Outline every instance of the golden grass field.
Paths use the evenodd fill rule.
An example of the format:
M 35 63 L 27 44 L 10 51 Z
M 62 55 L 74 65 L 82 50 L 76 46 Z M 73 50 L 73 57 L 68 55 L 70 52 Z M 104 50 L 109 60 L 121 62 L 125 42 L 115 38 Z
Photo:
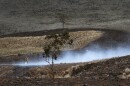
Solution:
M 48 40 L 45 40 L 45 36 L 29 36 L 27 37 L 8 37 L 0 38 L 0 56 L 11 55 L 23 54 L 32 53 L 36 53 L 43 52 L 43 46 L 46 44 L 44 43 Z M 99 38 L 103 35 L 103 32 L 101 31 L 95 31 L 91 30 L 93 31 L 84 31 L 70 32 L 70 37 L 74 40 L 73 45 L 70 46 L 70 45 L 63 46 L 65 47 L 62 49 L 79 49 L 85 46 L 91 42 Z

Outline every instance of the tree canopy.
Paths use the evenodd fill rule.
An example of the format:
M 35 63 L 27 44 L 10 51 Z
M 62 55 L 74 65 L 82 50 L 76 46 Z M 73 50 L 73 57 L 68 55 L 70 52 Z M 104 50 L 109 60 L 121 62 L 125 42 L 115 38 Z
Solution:
M 54 34 L 48 35 L 44 38 L 47 39 L 49 41 L 50 39 L 51 41 L 49 43 L 47 42 L 44 47 L 43 46 L 44 52 L 46 57 L 51 57 L 56 59 L 57 57 L 58 54 L 59 56 L 61 49 L 60 48 L 64 46 L 66 44 L 67 44 L 71 45 L 73 42 L 73 41 L 70 37 L 69 32 L 65 31 L 62 32 L 57 34 Z

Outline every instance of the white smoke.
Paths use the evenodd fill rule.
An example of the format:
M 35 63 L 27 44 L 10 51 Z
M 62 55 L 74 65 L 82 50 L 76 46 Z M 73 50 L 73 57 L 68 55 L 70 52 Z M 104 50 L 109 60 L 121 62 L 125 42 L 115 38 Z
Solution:
M 105 35 L 103 39 L 105 39 L 105 41 L 103 41 L 100 39 L 97 41 L 93 42 L 85 48 L 78 51 L 72 51 L 62 52 L 60 56 L 57 60 L 54 60 L 55 65 L 56 64 L 65 63 L 72 63 L 87 62 L 97 60 L 107 59 L 115 57 L 119 57 L 123 56 L 130 55 L 130 45 L 129 47 L 130 41 L 130 34 L 120 33 L 116 34 L 118 33 L 112 33 L 111 39 L 109 40 L 111 34 L 109 33 L 106 34 L 108 35 Z M 26 61 L 15 63 L 12 65 L 25 66 L 37 66 L 48 65 L 48 62 L 45 61 L 45 57 L 44 59 L 41 53 L 40 55 L 31 55 L 32 58 L 35 58 L 33 59 L 29 59 L 29 60 L 27 63 Z M 51 64 L 51 59 L 49 59 L 49 60 Z M 115 39 L 116 38 L 118 39 Z
M 122 46 L 114 48 L 106 49 L 101 48 L 99 45 L 93 45 L 89 47 L 91 48 L 87 49 L 87 48 L 82 51 L 84 52 L 78 51 L 80 52 L 76 51 L 73 51 L 63 52 L 60 57 L 56 60 L 54 60 L 55 65 L 56 64 L 65 63 L 74 63 L 83 62 L 87 62 L 97 60 L 107 59 L 110 58 L 123 56 L 130 55 L 130 47 L 128 46 Z M 38 61 L 37 59 L 28 61 L 29 62 L 20 62 L 16 64 L 12 64 L 14 65 L 23 66 L 36 66 L 49 65 L 47 64 L 49 63 L 44 60 L 46 59 L 41 56 L 43 55 L 39 55 L 40 59 Z M 48 60 L 51 62 L 51 59 Z

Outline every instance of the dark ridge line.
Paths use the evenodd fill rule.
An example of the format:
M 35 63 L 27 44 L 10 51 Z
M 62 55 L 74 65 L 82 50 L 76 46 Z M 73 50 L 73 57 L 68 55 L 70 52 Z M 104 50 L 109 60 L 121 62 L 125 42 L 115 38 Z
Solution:
M 0 38 L 9 37 L 21 37 L 34 36 L 41 36 L 46 35 L 59 33 L 63 31 L 75 32 L 78 31 L 87 31 L 91 30 L 100 31 L 106 31 L 104 32 L 109 31 L 114 31 L 118 32 L 129 33 L 121 30 L 118 30 L 109 29 L 97 28 L 88 28 L 90 29 L 86 28 L 58 28 L 58 29 L 44 30 L 38 31 L 24 32 L 20 32 L 11 34 L 1 35 Z

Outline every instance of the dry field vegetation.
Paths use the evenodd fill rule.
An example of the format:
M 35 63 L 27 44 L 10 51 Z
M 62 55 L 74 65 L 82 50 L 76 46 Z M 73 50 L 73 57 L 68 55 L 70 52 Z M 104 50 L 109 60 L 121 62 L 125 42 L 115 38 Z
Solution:
M 0 56 L 11 55 L 23 54 L 30 53 L 36 53 L 43 52 L 43 47 L 45 43 L 48 40 L 45 40 L 45 36 L 31 36 L 27 37 L 8 37 L 0 38 Z M 63 49 L 79 49 L 83 47 L 93 41 L 99 38 L 103 35 L 103 32 L 101 31 L 78 31 L 76 32 L 70 32 L 70 35 L 73 40 L 74 40 L 73 45 L 69 46 L 70 45 L 65 45 Z
M 55 69 L 56 75 L 55 81 L 51 81 L 53 80 L 49 78 L 47 78 L 49 73 L 48 74 L 46 70 L 47 66 L 39 67 L 18 67 L 12 66 L 14 67 L 9 66 L 5 66 L 0 68 L 0 86 L 28 86 L 26 85 L 35 86 L 74 86 L 83 86 L 84 83 L 89 85 L 86 86 L 129 86 L 130 86 L 130 81 L 129 83 L 130 77 L 130 71 L 129 64 L 130 56 L 124 56 L 124 57 L 108 59 L 109 60 L 104 60 L 96 62 L 80 63 L 76 63 L 55 65 Z M 64 77 L 64 71 L 67 71 L 68 69 L 72 69 L 74 70 L 68 70 L 70 71 L 67 75 L 67 76 L 70 75 L 69 77 Z M 77 67 L 78 67 L 80 68 L 74 69 L 72 68 Z M 98 85 L 97 84 L 98 82 Z
M 103 60 L 89 62 L 79 63 L 62 64 L 56 64 L 55 63 L 54 68 L 55 73 L 56 71 L 55 78 L 74 78 L 76 77 L 81 78 L 85 77 L 84 78 L 90 79 L 94 78 L 98 80 L 99 79 L 105 79 L 103 80 L 108 79 L 106 80 L 111 79 L 117 79 L 115 78 L 122 79 L 130 79 L 130 71 L 129 64 L 130 66 L 129 59 L 130 61 L 130 56 L 125 56 L 118 58 L 114 58 Z M 23 76 L 37 78 L 49 78 L 49 73 L 50 75 L 48 68 L 48 66 L 43 66 L 45 67 L 32 67 L 27 69 Z M 129 70 L 128 74 L 123 77 L 124 76 L 122 76 L 125 71 L 126 68 L 128 72 Z
M 130 84 L 129 82 L 130 78 L 130 67 L 129 69 L 130 61 L 130 56 L 125 56 L 120 58 L 105 59 L 107 60 L 88 62 L 80 63 L 60 64 L 56 64 L 54 65 L 55 77 L 55 81 L 54 81 L 51 81 L 50 76 L 50 70 L 48 70 L 50 66 L 42 66 L 30 67 L 10 66 L 0 66 L 0 86 L 28 86 L 26 85 L 34 86 L 79 86 L 83 86 L 83 84 L 89 84 L 86 86 L 97 86 L 97 82 L 99 86 L 129 86 Z M 0 56 L 1 54 L 0 61 L 1 63 L 6 60 L 8 62 L 19 60 L 19 58 L 16 58 L 18 54 L 26 53 L 30 53 L 43 52 L 43 51 L 42 47 L 45 46 L 45 42 L 49 40 L 45 40 L 45 36 L 30 36 L 28 37 L 8 37 L 0 38 Z M 115 46 L 118 42 L 121 43 L 127 43 L 127 35 L 121 32 L 116 32 L 112 31 L 108 32 L 96 31 L 90 30 L 92 31 L 84 31 L 70 32 L 70 35 L 74 42 L 72 46 L 66 45 L 62 48 L 60 48 L 66 50 L 70 49 L 74 50 L 75 49 L 80 49 L 92 43 L 98 43 L 105 46 L 102 47 L 107 47 L 111 46 L 111 42 L 109 45 L 108 41 L 110 42 L 114 41 L 113 45 Z M 10 55 L 8 56 L 3 57 L 5 56 L 4 55 Z M 127 68 L 127 73 L 126 71 Z

